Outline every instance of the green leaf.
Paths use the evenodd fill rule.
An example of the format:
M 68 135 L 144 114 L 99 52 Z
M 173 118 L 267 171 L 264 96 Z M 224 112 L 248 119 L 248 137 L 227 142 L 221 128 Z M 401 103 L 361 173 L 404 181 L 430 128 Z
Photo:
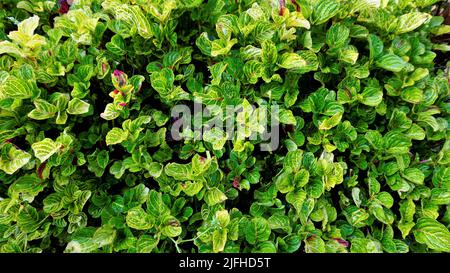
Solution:
M 172 90 L 174 81 L 174 74 L 172 70 L 168 68 L 163 68 L 161 71 L 152 73 L 150 78 L 151 80 L 151 85 L 160 95 L 164 96 L 168 95 L 171 90 Z
M 105 44 L 106 48 L 112 53 L 116 55 L 121 56 L 126 54 L 125 46 L 125 42 L 121 36 L 122 35 L 116 34 L 111 38 L 111 41 Z
M 295 172 L 297 173 L 302 165 L 303 154 L 303 150 L 293 150 L 295 151 L 290 151 L 286 154 L 285 159 L 283 163 L 283 169 L 287 171 L 288 173 Z M 305 170 L 300 170 L 300 172 L 304 171 L 308 172 Z
M 278 190 L 282 193 L 287 193 L 292 191 L 296 188 L 295 187 L 293 179 L 293 175 L 289 173 L 285 172 L 282 172 L 275 180 L 275 184 Z
M 406 113 L 397 109 L 394 109 L 388 124 L 389 128 L 393 130 L 404 131 L 412 127 L 412 120 L 407 117 Z
M 145 235 L 140 236 L 136 243 L 136 252 L 139 253 L 151 253 L 154 248 L 157 247 L 159 240 L 158 238 L 154 238 L 153 236 L 147 235 L 143 234 Z
M 395 72 L 399 72 L 406 67 L 407 63 L 400 57 L 394 54 L 390 53 L 384 55 L 378 59 L 377 58 L 376 65 L 379 67 L 389 71 Z
M 150 215 L 154 218 L 158 218 L 170 212 L 169 211 L 169 210 L 162 200 L 161 193 L 157 192 L 154 190 L 150 190 L 148 202 L 147 200 L 147 210 Z
M 430 204 L 437 205 L 446 205 L 450 204 L 450 189 L 440 188 L 434 188 L 431 190 L 430 203 Z
M 393 206 L 394 202 L 394 200 L 392 196 L 387 192 L 380 192 L 377 196 L 376 198 L 380 201 L 383 206 L 389 209 L 390 208 Z
M 44 208 L 44 212 L 49 213 L 54 213 L 60 211 L 64 205 L 60 194 L 57 193 L 53 193 L 49 195 L 43 200 Z
M 382 102 L 383 98 L 383 93 L 381 88 L 375 87 L 366 87 L 361 95 L 360 101 L 361 103 L 366 105 L 375 107 L 379 105 Z
M 211 56 L 212 45 L 210 39 L 209 41 L 208 34 L 205 32 L 204 32 L 199 36 L 197 37 L 196 42 L 196 46 L 200 49 L 202 53 L 208 56 Z
M 356 47 L 352 45 L 348 45 L 339 50 L 339 60 L 352 65 L 356 64 L 357 61 L 359 56 L 359 53 Z
M 211 56 L 216 57 L 222 55 L 226 55 L 230 52 L 231 48 L 239 41 L 236 39 L 233 39 L 229 40 L 216 40 L 212 41 L 211 46 Z
M 186 195 L 191 196 L 193 196 L 200 192 L 200 191 L 203 187 L 203 183 L 200 181 L 193 182 L 189 181 L 184 184 L 183 191 Z
M 123 196 L 123 200 L 124 210 L 126 210 L 134 208 L 139 206 L 146 202 L 149 197 L 149 190 L 144 184 L 140 184 L 138 185 L 125 191 L 125 192 Z
M 36 175 L 26 175 L 19 178 L 9 187 L 8 192 L 11 196 L 16 196 L 20 194 L 22 199 L 27 201 L 32 202 L 35 196 L 45 188 L 46 184 L 41 181 Z
M 281 251 L 289 253 L 293 253 L 297 251 L 300 248 L 301 244 L 301 240 L 299 236 L 295 234 L 291 234 L 283 238 L 278 238 L 278 244 Z
M 350 206 L 345 209 L 344 214 L 344 215 L 349 223 L 353 226 L 357 227 L 361 227 L 365 225 L 364 221 L 368 219 L 369 218 L 369 214 L 363 209 L 361 209 L 355 206 Z
M 264 65 L 273 65 L 276 63 L 278 56 L 278 54 L 276 46 L 273 42 L 269 41 L 265 41 L 262 45 L 262 51 L 261 58 Z
M 377 59 L 382 55 L 384 47 L 382 40 L 377 36 L 373 34 L 370 34 L 368 37 L 370 53 L 370 58 L 373 59 Z
M 22 51 L 19 46 L 9 41 L 0 41 L 0 55 L 5 54 L 9 54 L 13 56 L 26 57 L 26 56 Z
M 334 0 L 319 0 L 315 4 L 311 18 L 311 22 L 316 25 L 318 25 L 324 23 L 330 19 L 331 18 L 338 14 L 340 6 L 339 2 L 338 2 Z
M 243 68 L 243 72 L 249 83 L 254 84 L 255 84 L 262 75 L 263 66 L 261 62 L 255 60 L 251 60 L 247 62 L 246 62 Z
M 425 139 L 426 134 L 424 130 L 419 126 L 416 124 L 412 124 L 412 125 L 409 130 L 405 132 L 405 135 L 415 140 L 421 140 Z
M 254 245 L 258 242 L 262 242 L 268 240 L 270 236 L 271 232 L 271 230 L 269 224 L 267 220 L 263 218 L 253 218 L 246 226 L 244 231 L 247 242 Z
M 109 152 L 105 150 L 101 150 L 97 155 L 97 156 L 96 160 L 98 165 L 101 169 L 105 169 L 109 162 Z
M 25 205 L 23 209 L 20 212 L 17 217 L 17 224 L 23 232 L 30 233 L 38 229 L 44 219 L 42 214 L 38 213 L 36 209 L 33 207 L 29 205 Z
M 326 34 L 326 43 L 327 43 L 329 47 L 334 47 L 338 48 L 343 47 L 346 43 L 349 37 L 350 31 L 347 27 L 341 24 L 335 24 L 329 28 Z
M 104 112 L 100 114 L 100 117 L 106 120 L 112 120 L 118 117 L 120 114 L 115 107 L 113 103 L 108 103 L 105 108 Z
M 290 233 L 290 224 L 289 217 L 284 215 L 277 214 L 273 214 L 275 215 L 270 216 L 268 220 L 269 225 L 271 230 L 272 230 L 280 229 Z
M 415 239 L 420 243 L 425 244 L 430 248 L 439 251 L 450 252 L 450 231 L 442 224 L 435 220 L 431 218 L 420 218 L 414 227 L 414 231 L 413 231 Z

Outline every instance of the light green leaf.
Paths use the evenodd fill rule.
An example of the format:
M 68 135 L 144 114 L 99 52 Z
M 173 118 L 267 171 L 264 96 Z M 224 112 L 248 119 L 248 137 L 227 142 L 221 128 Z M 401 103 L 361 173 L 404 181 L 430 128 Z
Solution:
M 5 54 L 9 54 L 13 56 L 23 57 L 27 57 L 26 56 L 19 47 L 19 46 L 9 41 L 0 41 L 0 55 Z
M 111 245 L 114 241 L 116 237 L 116 230 L 109 226 L 102 226 L 96 230 L 92 238 L 92 241 L 96 243 L 98 247 L 99 248 L 100 248 L 107 245 Z
M 90 104 L 77 98 L 73 98 L 73 99 L 69 101 L 67 111 L 68 114 L 77 115 L 84 114 L 88 112 L 89 110 Z
M 189 164 L 170 163 L 165 166 L 164 170 L 167 175 L 172 177 L 177 180 L 185 181 L 194 179 L 193 178 L 193 174 L 192 165 L 190 164 Z
M 213 252 L 215 253 L 222 252 L 224 249 L 225 245 L 227 241 L 227 230 L 225 229 L 215 229 L 212 235 Z
M 150 215 L 149 215 L 140 207 L 136 207 L 128 211 L 126 218 L 126 222 L 128 226 L 134 229 L 139 230 L 147 230 L 151 228 L 153 226 L 154 222 Z
M 206 193 L 204 198 L 206 203 L 209 205 L 207 206 L 213 206 L 220 203 L 221 203 L 228 199 L 227 198 L 225 194 L 220 190 L 218 188 L 214 187 L 214 188 L 209 189 Z
M 338 125 L 341 120 L 343 114 L 342 112 L 338 112 L 331 117 L 325 119 L 321 122 L 319 124 L 319 129 L 322 130 L 328 130 Z
M 262 75 L 263 66 L 261 62 L 255 60 L 251 60 L 247 62 L 246 62 L 243 68 L 243 72 L 249 83 L 254 84 L 256 84 L 258 80 Z
M 285 124 L 297 125 L 296 124 L 296 120 L 291 110 L 283 109 L 282 108 L 279 112 L 279 119 L 280 123 Z
M 30 118 L 38 120 L 43 120 L 51 118 L 58 112 L 58 108 L 54 105 L 42 99 L 37 99 L 34 101 L 35 109 L 31 111 L 28 115 Z
M 414 227 L 414 236 L 419 243 L 426 244 L 430 248 L 439 251 L 450 252 L 450 231 L 442 224 L 435 220 L 431 218 L 420 218 Z
M 32 148 L 36 157 L 42 162 L 46 161 L 48 158 L 54 154 L 61 148 L 62 144 L 60 143 L 55 142 L 51 139 L 49 138 L 45 138 L 44 140 L 37 142 L 36 142 L 32 144 Z
M 305 59 L 304 59 L 299 55 L 295 53 L 284 53 L 280 58 L 278 65 L 283 68 L 288 69 L 296 69 L 301 68 L 307 66 L 307 63 Z
M 115 127 L 109 131 L 106 136 L 106 143 L 108 146 L 111 145 L 118 144 L 124 141 L 128 138 L 128 132 L 120 128 Z
M 414 184 L 421 185 L 424 183 L 425 176 L 421 170 L 417 168 L 408 168 L 403 172 L 402 176 L 408 180 L 414 183 Z
M 275 180 L 275 184 L 278 190 L 282 193 L 287 193 L 292 191 L 296 188 L 295 187 L 292 174 L 286 172 L 282 172 L 281 174 L 277 176 Z
M 352 45 L 347 45 L 339 51 L 339 60 L 353 65 L 356 64 L 357 61 L 359 56 L 359 53 L 356 47 Z
M 403 90 L 401 94 L 401 98 L 406 101 L 410 103 L 416 104 L 420 103 L 423 100 L 424 96 L 423 91 L 420 89 L 416 87 L 408 87 Z
M 221 211 L 217 211 L 215 216 L 217 220 L 221 227 L 225 227 L 229 224 L 230 220 L 230 216 L 227 210 L 219 210 Z
M 0 94 L 8 98 L 19 99 L 27 99 L 32 97 L 33 95 L 33 89 L 31 85 L 25 80 L 20 79 L 14 76 L 9 76 L 4 83 L 5 84 L 0 85 Z
M 182 227 L 180 226 L 180 222 L 174 217 L 170 215 L 165 215 L 162 221 L 163 225 L 163 227 L 161 230 L 162 234 L 169 237 L 175 237 L 179 236 L 182 232 Z
M 189 181 L 184 184 L 183 191 L 186 195 L 191 196 L 193 196 L 197 194 L 203 187 L 203 183 L 200 181 L 193 182 Z
M 212 144 L 214 150 L 221 150 L 225 144 L 227 140 L 227 136 L 226 132 L 217 127 L 214 127 L 209 130 L 206 130 L 203 135 L 203 140 Z
M 100 117 L 106 120 L 112 120 L 118 117 L 120 114 L 115 108 L 113 103 L 108 103 L 105 108 L 104 112 L 100 114 Z
M 298 214 L 300 212 L 304 201 L 305 201 L 307 195 L 305 191 L 301 190 L 296 190 L 289 192 L 286 196 L 286 201 L 294 206 Z
M 410 13 L 404 14 L 400 16 L 397 20 L 398 20 L 398 27 L 396 31 L 396 34 L 400 34 L 412 31 L 420 26 L 430 19 L 432 17 L 431 15 L 427 13 L 416 12 L 412 12 Z
M 272 65 L 276 63 L 278 55 L 277 49 L 274 43 L 270 41 L 264 41 L 262 45 L 262 52 L 261 56 L 262 62 L 266 65 Z
M 2 156 L 0 158 L 0 170 L 2 170 L 6 173 L 11 175 L 12 174 L 29 162 L 30 158 L 31 160 L 31 155 L 24 151 L 19 149 L 11 145 L 5 145 L 5 149 L 7 149 L 7 151 L 3 151 L 5 156 L 6 157 Z
M 325 243 L 321 237 L 314 235 L 313 236 L 308 238 L 305 241 L 304 239 L 305 245 L 305 252 L 308 253 L 324 253 L 326 252 Z

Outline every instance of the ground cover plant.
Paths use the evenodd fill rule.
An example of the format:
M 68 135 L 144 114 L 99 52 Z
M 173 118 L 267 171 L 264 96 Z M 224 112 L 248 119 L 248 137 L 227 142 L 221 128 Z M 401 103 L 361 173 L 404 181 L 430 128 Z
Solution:
M 448 54 L 450 47 L 443 39 L 450 31 L 438 9 L 447 4 L 438 0 L 208 0 L 2 0 L 0 4 L 0 252 L 118 252 L 141 253 L 192 252 L 260 253 L 275 252 L 390 252 L 450 252 L 450 111 Z M 173 117 L 173 109 L 181 105 L 190 110 L 199 106 L 210 111 L 210 115 L 188 114 Z M 229 120 L 241 130 L 236 137 L 217 124 Z M 175 136 L 172 129 L 180 122 L 194 122 L 203 129 L 200 133 L 189 126 L 183 126 Z M 257 122 L 270 116 L 272 146 L 266 146 L 268 127 Z M 240 108 L 235 117 L 223 114 L 229 106 Z

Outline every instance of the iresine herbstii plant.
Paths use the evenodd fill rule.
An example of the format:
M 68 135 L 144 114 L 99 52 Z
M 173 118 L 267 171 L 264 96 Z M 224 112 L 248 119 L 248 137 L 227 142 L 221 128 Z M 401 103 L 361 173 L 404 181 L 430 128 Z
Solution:
M 450 29 L 439 14 L 440 0 L 291 0 L 62 0 L 2 0 L 0 8 L 0 252 L 243 252 L 450 252 L 450 111 L 449 70 L 446 64 L 450 45 L 441 42 Z

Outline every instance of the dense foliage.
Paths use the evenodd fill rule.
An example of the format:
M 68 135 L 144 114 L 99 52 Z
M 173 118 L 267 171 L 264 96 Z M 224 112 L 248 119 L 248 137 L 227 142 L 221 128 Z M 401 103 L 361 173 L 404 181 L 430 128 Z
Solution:
M 35 0 L 2 0 L 0 4 L 0 252 L 392 252 L 450 252 L 450 104 L 449 77 L 444 52 L 450 50 L 450 45 L 437 42 L 436 38 L 450 32 L 442 17 L 433 15 L 432 8 L 439 0 L 384 0 L 378 1 L 358 0 Z M 212 129 L 200 139 L 187 138 L 193 131 L 183 130 L 184 140 L 173 139 L 169 133 L 176 120 L 171 117 L 171 108 L 179 104 L 191 106 L 200 99 L 203 106 L 243 105 L 249 112 L 235 121 L 246 128 L 246 136 L 261 130 L 252 120 L 262 106 L 279 104 L 280 145 L 271 151 L 260 151 L 261 139 L 229 140 L 221 128 Z M 221 114 L 200 118 L 200 123 L 206 125 Z

